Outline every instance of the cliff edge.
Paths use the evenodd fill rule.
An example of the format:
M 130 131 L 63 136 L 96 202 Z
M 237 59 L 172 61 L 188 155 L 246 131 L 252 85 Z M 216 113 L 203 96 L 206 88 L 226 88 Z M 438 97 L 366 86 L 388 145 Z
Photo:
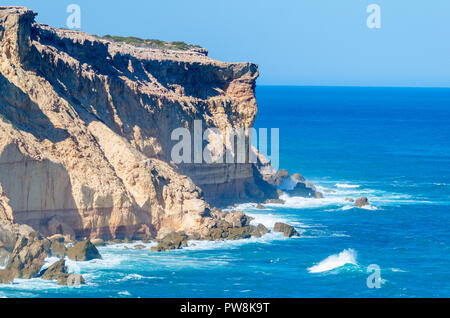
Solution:
M 170 152 L 176 141 L 171 141 L 171 131 L 183 126 L 192 131 L 195 120 L 200 120 L 207 126 L 224 130 L 238 127 L 247 128 L 252 126 L 256 116 L 255 81 L 258 75 L 257 65 L 249 63 L 222 63 L 209 58 L 204 50 L 173 51 L 137 47 L 108 41 L 83 32 L 52 28 L 35 22 L 36 13 L 24 7 L 0 7 L 0 219 L 30 226 L 45 235 L 63 234 L 76 238 L 151 238 L 168 231 L 201 232 L 209 221 L 210 205 L 221 205 L 276 196 L 276 190 L 267 184 L 253 164 L 185 164 L 178 166 L 171 163 Z

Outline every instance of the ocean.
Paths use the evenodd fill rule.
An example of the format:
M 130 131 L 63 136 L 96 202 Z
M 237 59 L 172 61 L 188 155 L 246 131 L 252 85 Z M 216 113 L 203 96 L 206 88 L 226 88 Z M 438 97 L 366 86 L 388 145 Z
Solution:
M 294 225 L 302 237 L 288 239 L 279 234 L 271 233 L 261 238 L 229 242 L 191 242 L 186 249 L 163 253 L 132 249 L 135 244 L 119 244 L 99 248 L 104 259 L 78 263 L 67 261 L 71 272 L 80 272 L 88 283 L 80 287 L 62 287 L 53 282 L 38 279 L 18 280 L 12 285 L 0 285 L 0 297 L 309 297 L 450 297 L 450 89 L 419 88 L 296 87 L 263 86 L 257 88 L 259 110 L 256 128 L 280 128 L 280 167 L 292 173 L 299 172 L 326 194 L 323 199 L 309 199 L 283 196 L 287 204 L 269 204 L 266 210 L 257 210 L 254 204 L 240 204 L 239 208 L 255 218 L 254 222 L 272 227 L 277 220 Z M 363 209 L 355 207 L 344 198 L 355 198 L 367 196 L 372 205 Z M 47 259 L 49 265 L 57 259 Z

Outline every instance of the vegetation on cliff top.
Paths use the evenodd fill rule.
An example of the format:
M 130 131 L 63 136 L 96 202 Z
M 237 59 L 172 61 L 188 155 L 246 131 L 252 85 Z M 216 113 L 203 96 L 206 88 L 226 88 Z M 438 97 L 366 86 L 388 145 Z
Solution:
M 195 48 L 202 48 L 201 46 L 197 45 L 186 44 L 185 42 L 177 41 L 171 42 L 167 42 L 155 39 L 143 39 L 135 37 L 124 37 L 118 36 L 106 35 L 99 38 L 101 38 L 110 41 L 128 44 L 138 47 L 146 47 L 162 49 L 179 50 L 184 51 L 189 50 Z

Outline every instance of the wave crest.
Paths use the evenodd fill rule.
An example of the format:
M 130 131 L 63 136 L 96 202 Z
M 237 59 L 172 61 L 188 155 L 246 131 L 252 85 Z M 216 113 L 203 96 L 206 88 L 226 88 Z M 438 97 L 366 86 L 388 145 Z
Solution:
M 329 256 L 318 264 L 307 269 L 311 273 L 319 273 L 329 271 L 343 266 L 349 264 L 357 265 L 356 257 L 357 255 L 356 251 L 352 249 L 346 249 L 338 254 L 331 255 Z

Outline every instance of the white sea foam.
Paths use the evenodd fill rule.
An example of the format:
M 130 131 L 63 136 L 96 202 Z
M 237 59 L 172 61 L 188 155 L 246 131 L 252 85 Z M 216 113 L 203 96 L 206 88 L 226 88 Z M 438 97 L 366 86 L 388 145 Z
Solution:
M 361 186 L 359 185 L 346 184 L 342 183 L 337 183 L 335 186 L 338 188 L 358 188 Z
M 331 255 L 322 261 L 318 264 L 307 269 L 311 273 L 317 273 L 326 272 L 343 266 L 349 264 L 357 265 L 356 256 L 356 251 L 352 249 L 347 249 L 337 254 Z

